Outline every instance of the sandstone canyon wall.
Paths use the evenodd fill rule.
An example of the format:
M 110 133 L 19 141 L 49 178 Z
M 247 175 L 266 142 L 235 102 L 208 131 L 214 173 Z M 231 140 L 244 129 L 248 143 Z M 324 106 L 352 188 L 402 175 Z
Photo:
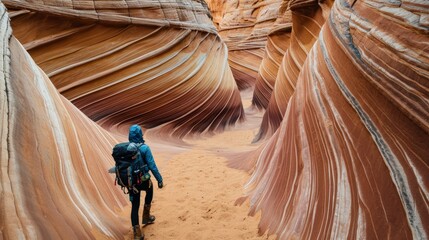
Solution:
M 427 239 L 429 232 L 429 58 L 429 5 L 426 0 L 400 1 L 367 0 L 307 1 L 209 1 L 210 13 L 200 1 L 165 2 L 161 1 L 123 1 L 119 2 L 93 1 L 17 1 L 5 0 L 12 22 L 2 6 L 0 24 L 2 60 L 0 75 L 1 149 L 0 228 L 4 239 L 40 238 L 57 239 L 66 235 L 76 239 L 107 238 L 123 238 L 130 221 L 116 212 L 129 202 L 118 188 L 110 188 L 112 179 L 107 173 L 112 145 L 120 140 L 115 134 L 133 121 L 148 127 L 163 126 L 180 138 L 191 132 L 216 131 L 243 118 L 243 110 L 235 83 L 227 62 L 228 50 L 234 73 L 241 88 L 251 86 L 256 79 L 262 82 L 254 94 L 262 106 L 267 108 L 259 137 L 268 139 L 254 155 L 255 162 L 247 166 L 253 173 L 246 186 L 252 215 L 261 210 L 260 232 L 275 234 L 281 239 Z M 220 30 L 217 35 L 211 17 Z M 220 36 L 225 38 L 227 49 Z
M 282 37 L 272 38 L 273 45 L 281 45 L 284 47 L 271 51 L 268 44 L 266 50 L 272 52 L 266 56 L 272 56 L 272 60 L 268 57 L 262 63 L 260 69 L 267 69 L 266 71 L 260 71 L 260 73 L 252 101 L 254 105 L 259 108 L 266 108 L 260 131 L 254 140 L 263 139 L 272 135 L 278 128 L 282 120 L 285 113 L 289 98 L 293 95 L 299 74 L 310 50 L 317 39 L 321 28 L 329 14 L 330 9 L 333 1 L 296 1 L 286 1 L 287 8 L 284 14 L 284 27 L 283 32 L 278 32 Z M 281 60 L 278 58 L 280 53 L 278 49 L 285 49 L 284 53 Z M 270 74 L 266 74 L 268 69 Z M 272 53 L 276 52 L 277 56 Z
M 243 0 L 223 1 L 209 0 L 207 2 L 220 35 L 227 45 L 229 52 L 229 64 L 232 70 L 239 89 L 245 89 L 254 86 L 258 75 L 259 67 L 264 55 L 264 51 L 267 40 L 267 36 L 272 29 L 276 28 L 278 20 L 277 19 L 282 17 L 279 13 L 279 9 L 282 5 L 282 0 L 270 0 L 266 1 L 258 0 L 249 1 Z
M 157 1 L 65 1 L 57 2 L 4 0 L 11 13 L 11 22 L 14 34 L 55 85 L 60 92 L 83 112 L 106 129 L 115 129 L 131 123 L 138 123 L 147 128 L 163 125 L 169 134 L 182 137 L 190 133 L 221 130 L 225 127 L 243 119 L 243 111 L 237 87 L 227 61 L 227 49 L 217 33 L 206 5 L 198 1 L 163 2 Z
M 2 118 L 1 125 L 1 171 L 0 204 L 1 212 L 0 219 L 1 239 L 59 239 L 67 236 L 72 239 L 90 239 L 97 235 L 109 238 L 121 238 L 127 229 L 126 220 L 117 215 L 115 210 L 125 207 L 128 201 L 118 189 L 105 187 L 113 184 L 105 169 L 111 166 L 110 158 L 111 146 L 118 140 L 85 116 L 56 90 L 49 79 L 34 62 L 15 37 L 11 35 L 12 31 L 4 6 L 0 8 L 2 18 L 0 22 L 2 60 L 1 58 L 0 110 Z
M 154 7 L 154 2 L 134 2 L 136 6 L 103 2 L 81 2 L 4 1 L 1 5 L 1 42 L 2 58 L 0 110 L 2 114 L 1 147 L 1 178 L 0 217 L 1 239 L 59 239 L 63 238 L 80 239 L 122 239 L 129 228 L 129 218 L 118 213 L 130 202 L 120 189 L 112 187 L 113 179 L 106 171 L 114 163 L 110 156 L 112 145 L 124 139 L 115 134 L 125 131 L 129 123 L 139 123 L 147 127 L 160 126 L 171 130 L 175 136 L 181 137 L 189 133 L 219 130 L 243 118 L 243 111 L 238 90 L 227 63 L 226 45 L 221 41 L 212 24 L 205 25 L 203 21 L 209 17 L 208 11 L 197 2 L 167 3 Z M 166 19 L 165 14 L 174 19 Z M 8 7 L 7 13 L 3 3 Z
M 284 117 L 278 129 L 258 153 L 252 176 L 247 184 L 252 206 L 251 213 L 262 210 L 260 232 L 277 233 L 281 239 L 427 239 L 429 232 L 429 113 L 429 26 L 428 21 L 429 5 L 428 1 L 407 1 L 337 0 L 319 35 L 315 31 L 313 36 L 318 38 L 307 55 L 303 48 L 294 70 L 287 73 L 298 77 L 280 90 L 291 92 L 277 101 L 284 105 Z M 311 1 L 294 1 L 305 4 Z M 300 28 L 294 24 L 292 31 Z M 314 27 L 320 28 L 317 20 Z
M 259 67 L 259 71 L 256 80 L 252 101 L 252 105 L 259 109 L 263 109 L 267 108 L 278 74 L 285 74 L 284 71 L 285 67 L 281 64 L 287 63 L 282 61 L 290 44 L 290 40 L 292 27 L 292 15 L 289 6 L 289 1 L 284 1 L 281 6 L 278 13 L 279 17 L 276 21 L 276 27 L 271 30 L 267 37 L 267 43 L 266 43 L 264 56 Z M 283 71 L 279 73 L 280 65 Z

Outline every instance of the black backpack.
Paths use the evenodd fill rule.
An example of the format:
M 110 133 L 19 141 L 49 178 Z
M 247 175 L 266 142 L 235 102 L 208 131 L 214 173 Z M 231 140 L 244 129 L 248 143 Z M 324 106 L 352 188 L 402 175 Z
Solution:
M 140 184 L 144 181 L 148 180 L 150 177 L 148 169 L 146 162 L 143 158 L 140 153 L 139 148 L 141 144 L 127 142 L 116 144 L 113 148 L 112 155 L 115 161 L 116 173 L 115 186 L 117 182 L 123 191 L 127 194 L 132 190 L 135 192 L 139 191 L 134 187 Z M 127 189 L 127 192 L 124 190 Z

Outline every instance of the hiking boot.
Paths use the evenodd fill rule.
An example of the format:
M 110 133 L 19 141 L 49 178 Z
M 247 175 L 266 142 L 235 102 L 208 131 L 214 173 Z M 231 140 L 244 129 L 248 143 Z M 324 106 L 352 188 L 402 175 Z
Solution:
M 155 219 L 155 216 L 151 215 L 150 216 L 150 212 L 151 204 L 145 204 L 144 207 L 143 215 L 142 220 L 142 224 L 150 224 L 154 223 Z
M 142 233 L 139 225 L 135 225 L 134 227 L 133 225 L 133 239 L 136 240 L 144 240 L 144 234 Z

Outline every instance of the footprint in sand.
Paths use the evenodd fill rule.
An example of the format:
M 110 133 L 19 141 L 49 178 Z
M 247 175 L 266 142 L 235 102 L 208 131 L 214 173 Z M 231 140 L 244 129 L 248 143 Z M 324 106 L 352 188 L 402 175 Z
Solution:
M 217 218 L 224 221 L 231 220 L 232 218 L 232 214 L 230 213 L 223 213 Z
M 181 214 L 180 215 L 178 218 L 182 221 L 186 221 L 189 215 L 189 211 L 187 211 Z

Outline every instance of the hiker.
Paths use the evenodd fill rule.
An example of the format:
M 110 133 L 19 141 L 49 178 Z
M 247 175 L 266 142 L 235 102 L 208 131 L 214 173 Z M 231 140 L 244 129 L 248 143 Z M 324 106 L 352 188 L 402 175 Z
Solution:
M 138 191 L 129 191 L 131 203 L 132 201 L 131 218 L 132 225 L 133 227 L 134 239 L 140 239 L 145 235 L 142 235 L 139 223 L 139 219 L 140 195 L 141 190 L 146 192 L 144 203 L 144 206 L 142 220 L 142 224 L 152 224 L 155 220 L 155 216 L 150 215 L 151 204 L 153 197 L 153 186 L 152 181 L 149 179 L 145 181 L 142 181 L 140 185 L 135 186 Z M 141 127 L 138 125 L 132 125 L 129 130 L 129 143 L 136 143 L 139 147 L 140 154 L 137 156 L 143 158 L 152 174 L 156 178 L 159 188 L 164 188 L 163 179 L 156 165 L 152 154 L 150 149 L 148 145 L 144 144 L 143 133 Z

